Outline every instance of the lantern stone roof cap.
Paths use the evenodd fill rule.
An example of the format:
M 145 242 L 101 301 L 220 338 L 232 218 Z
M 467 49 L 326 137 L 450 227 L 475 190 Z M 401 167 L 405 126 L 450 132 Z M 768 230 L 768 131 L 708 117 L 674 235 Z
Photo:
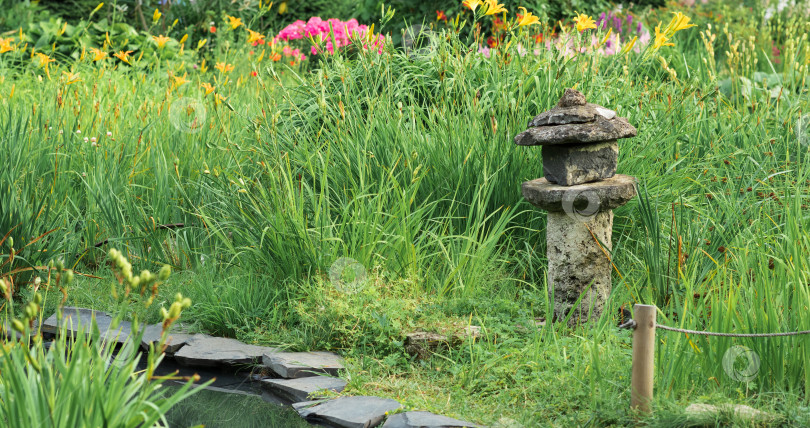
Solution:
M 617 117 L 616 112 L 598 105 L 586 102 L 584 95 L 580 92 L 573 89 L 567 89 L 555 108 L 538 115 L 528 123 L 528 129 L 514 137 L 515 144 L 524 146 L 543 145 L 576 144 L 590 144 L 637 136 L 637 130 L 625 118 Z
M 554 212 L 574 212 L 588 214 L 614 209 L 625 204 L 636 196 L 636 179 L 631 176 L 617 174 L 610 178 L 599 181 L 571 186 L 567 186 L 551 183 L 544 177 L 522 183 L 522 192 L 524 197 L 533 205 L 544 210 Z

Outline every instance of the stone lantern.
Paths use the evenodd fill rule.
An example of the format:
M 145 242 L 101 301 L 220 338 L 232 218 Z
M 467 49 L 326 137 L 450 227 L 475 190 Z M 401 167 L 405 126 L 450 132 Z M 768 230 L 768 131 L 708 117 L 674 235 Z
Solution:
M 625 204 L 636 195 L 635 179 L 627 175 L 615 175 L 618 159 L 618 139 L 636 136 L 638 131 L 624 118 L 617 117 L 616 112 L 594 104 L 587 103 L 583 94 L 573 89 L 567 89 L 557 105 L 552 109 L 537 116 L 529 122 L 528 129 L 515 137 L 515 144 L 522 146 L 542 145 L 543 171 L 544 177 L 522 183 L 522 195 L 533 205 L 548 212 L 546 237 L 548 266 L 548 286 L 554 293 L 554 320 L 564 320 L 582 295 L 579 305 L 569 321 L 573 324 L 598 318 L 610 293 L 612 265 L 611 260 L 613 214 L 612 210 Z

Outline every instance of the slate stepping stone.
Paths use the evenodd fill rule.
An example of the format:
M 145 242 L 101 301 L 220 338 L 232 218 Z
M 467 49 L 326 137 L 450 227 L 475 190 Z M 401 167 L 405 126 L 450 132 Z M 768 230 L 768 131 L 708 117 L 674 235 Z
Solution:
M 264 354 L 278 352 L 275 348 L 246 344 L 234 339 L 209 336 L 204 334 L 195 334 L 187 340 L 180 350 L 175 353 L 174 357 L 177 362 L 183 365 L 197 367 L 209 367 L 226 366 L 249 365 L 258 363 Z
M 63 319 L 59 322 L 56 312 L 43 322 L 41 330 L 43 333 L 56 334 L 60 331 L 60 326 L 65 326 L 70 333 L 77 333 L 80 327 L 88 334 L 94 317 L 102 339 L 108 341 L 113 341 L 119 344 L 124 344 L 131 334 L 131 323 L 124 321 L 119 322 L 116 328 L 112 328 L 113 318 L 108 314 L 104 312 L 89 309 L 74 307 L 62 307 Z
M 380 425 L 386 416 L 386 412 L 392 412 L 402 407 L 396 400 L 370 396 L 356 396 L 354 397 L 341 397 L 329 400 L 311 401 L 293 404 L 292 407 L 304 418 L 311 422 L 326 423 L 345 428 L 368 428 Z
M 339 370 L 344 369 L 342 362 L 342 358 L 335 354 L 330 352 L 276 352 L 263 355 L 263 364 L 268 368 L 280 376 L 287 379 L 315 376 L 321 373 L 325 373 L 334 376 L 338 375 Z
M 169 330 L 169 336 L 165 343 L 166 347 L 164 352 L 171 354 L 175 353 L 191 339 L 194 335 L 180 331 L 173 331 Z M 150 344 L 159 342 L 162 331 L 162 323 L 144 326 L 144 331 L 141 342 L 141 346 L 144 350 L 148 350 Z
M 382 428 L 460 428 L 465 427 L 479 428 L 480 425 L 451 418 L 423 411 L 410 411 L 408 412 L 400 413 L 390 416 L 386 421 Z
M 342 392 L 348 382 L 338 378 L 323 376 L 312 376 L 303 378 L 291 379 L 265 379 L 261 381 L 264 388 L 276 394 L 293 402 L 300 402 L 309 400 L 310 395 L 321 390 L 328 390 L 336 392 Z

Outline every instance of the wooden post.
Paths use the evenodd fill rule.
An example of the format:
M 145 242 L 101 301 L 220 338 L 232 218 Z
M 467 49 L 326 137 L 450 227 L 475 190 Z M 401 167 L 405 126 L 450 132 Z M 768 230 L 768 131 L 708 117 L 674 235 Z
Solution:
M 637 325 L 634 331 L 633 340 L 632 374 L 631 383 L 631 409 L 647 415 L 652 412 L 654 364 L 656 309 L 655 305 L 645 305 L 635 304 L 634 309 L 634 319 Z

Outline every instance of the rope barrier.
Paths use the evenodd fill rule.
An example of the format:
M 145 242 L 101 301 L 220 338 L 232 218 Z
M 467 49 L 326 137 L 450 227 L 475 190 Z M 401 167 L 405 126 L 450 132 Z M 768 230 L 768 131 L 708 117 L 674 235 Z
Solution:
M 792 332 L 770 333 L 723 333 L 675 328 L 661 325 L 655 325 L 657 329 L 688 334 L 711 336 L 728 337 L 777 337 L 792 336 L 810 334 L 810 330 Z M 619 328 L 626 329 L 635 329 L 637 325 L 636 321 L 630 319 L 619 326 Z

